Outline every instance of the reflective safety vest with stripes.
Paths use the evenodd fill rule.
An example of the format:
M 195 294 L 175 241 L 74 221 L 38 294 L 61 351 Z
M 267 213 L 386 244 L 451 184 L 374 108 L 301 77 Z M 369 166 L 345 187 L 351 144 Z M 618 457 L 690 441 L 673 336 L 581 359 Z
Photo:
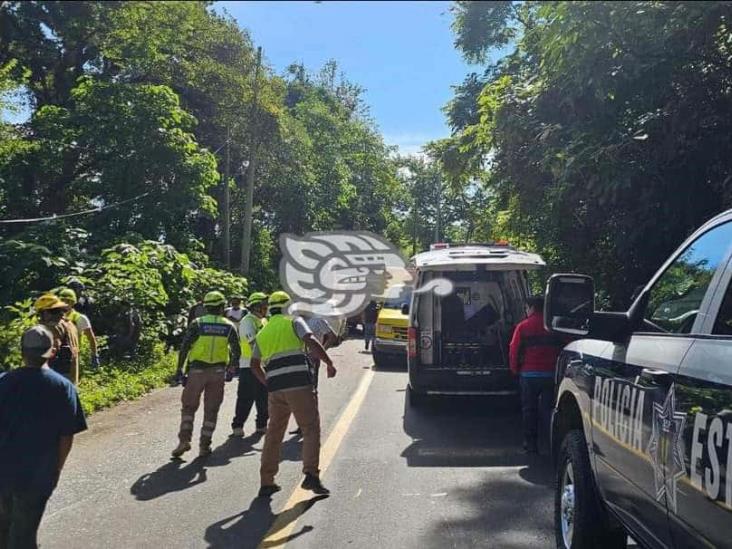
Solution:
M 264 366 L 267 383 L 267 387 L 270 392 L 300 388 L 312 385 L 312 379 L 302 340 L 297 336 L 292 318 L 278 313 L 272 317 L 257 335 L 256 340 Z
M 229 338 L 231 331 L 236 329 L 230 321 L 221 316 L 211 315 L 205 315 L 194 320 L 198 325 L 198 337 L 192 345 L 188 355 L 188 360 L 191 366 L 199 366 L 228 365 L 230 359 Z
M 257 334 L 267 322 L 266 319 L 261 318 L 249 312 L 241 321 L 241 327 L 245 326 L 245 323 L 250 322 L 254 324 Z M 247 360 L 251 359 L 252 353 L 251 345 L 250 344 L 246 337 L 240 337 L 241 356 Z

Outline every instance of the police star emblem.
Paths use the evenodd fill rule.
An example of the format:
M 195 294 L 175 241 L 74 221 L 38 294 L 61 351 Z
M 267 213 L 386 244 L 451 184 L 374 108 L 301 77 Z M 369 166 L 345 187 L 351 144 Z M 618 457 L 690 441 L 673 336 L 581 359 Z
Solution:
M 652 433 L 647 450 L 651 458 L 654 471 L 654 476 L 656 495 L 656 500 L 660 501 L 666 495 L 668 507 L 676 513 L 677 507 L 677 481 L 686 474 L 686 468 L 684 460 L 683 433 L 686 422 L 686 413 L 676 412 L 675 385 L 672 384 L 663 404 L 653 403 Z

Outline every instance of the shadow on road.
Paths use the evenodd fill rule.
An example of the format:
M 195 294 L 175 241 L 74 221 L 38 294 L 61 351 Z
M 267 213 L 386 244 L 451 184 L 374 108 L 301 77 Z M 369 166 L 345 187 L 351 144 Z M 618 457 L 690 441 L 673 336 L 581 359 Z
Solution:
M 520 409 L 517 398 L 501 399 L 486 397 L 435 397 L 423 406 L 416 408 L 410 406 L 406 397 L 402 428 L 414 441 L 400 454 L 406 459 L 409 466 L 420 467 L 498 467 L 525 465 L 532 473 L 527 475 L 526 481 L 542 484 L 549 481 L 543 477 L 546 471 L 532 472 L 549 461 L 548 457 L 525 455 L 522 448 L 522 429 Z
M 262 435 L 254 434 L 244 438 L 229 437 L 224 443 L 215 448 L 212 454 L 206 458 L 195 458 L 188 462 L 176 459 L 171 460 L 152 472 L 141 476 L 130 488 L 131 494 L 141 501 L 148 501 L 170 493 L 184 490 L 205 482 L 207 478 L 207 468 L 226 466 L 234 459 L 251 456 L 258 456 L 261 450 L 252 446 L 262 439 Z M 281 454 L 283 461 L 296 461 L 300 459 L 300 453 L 301 443 L 298 437 L 293 437 L 284 441 L 282 445 Z M 195 445 L 191 452 L 196 451 Z
M 206 529 L 205 540 L 211 549 L 235 547 L 245 549 L 260 547 L 275 547 L 283 545 L 314 529 L 308 525 L 303 526 L 297 531 L 280 539 L 262 543 L 263 538 L 269 533 L 275 523 L 278 529 L 270 533 L 274 534 L 302 516 L 306 512 L 317 502 L 329 496 L 317 496 L 301 502 L 277 515 L 272 512 L 270 498 L 255 498 L 248 509 L 240 513 L 225 518 L 213 524 Z

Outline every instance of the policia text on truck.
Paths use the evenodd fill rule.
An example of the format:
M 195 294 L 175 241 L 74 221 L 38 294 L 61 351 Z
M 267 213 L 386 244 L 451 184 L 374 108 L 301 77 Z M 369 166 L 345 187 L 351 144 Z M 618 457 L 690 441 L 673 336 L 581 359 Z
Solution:
M 557 392 L 552 419 L 552 445 L 557 467 L 557 490 L 555 500 L 556 539 L 559 547 L 625 547 L 628 532 L 645 547 L 728 547 L 732 545 L 732 356 L 732 209 L 705 223 L 673 254 L 649 282 L 627 312 L 594 312 L 594 286 L 590 276 L 555 274 L 547 284 L 545 326 L 556 333 L 582 337 L 565 347 L 557 361 Z

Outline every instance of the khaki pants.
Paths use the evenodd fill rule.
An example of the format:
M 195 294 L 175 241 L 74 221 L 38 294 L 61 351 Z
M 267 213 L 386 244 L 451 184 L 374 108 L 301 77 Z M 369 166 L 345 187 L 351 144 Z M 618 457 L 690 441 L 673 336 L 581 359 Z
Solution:
M 182 405 L 179 438 L 182 442 L 190 442 L 192 437 L 195 414 L 199 406 L 201 394 L 204 394 L 204 415 L 200 440 L 201 446 L 207 446 L 211 444 L 212 435 L 216 426 L 218 412 L 224 397 L 225 377 L 225 368 L 214 367 L 216 368 L 192 368 L 189 372 L 188 379 L 182 393 Z
M 303 442 L 302 449 L 303 472 L 319 476 L 320 432 L 320 422 L 317 399 L 312 386 L 302 388 L 278 391 L 269 394 L 268 404 L 269 408 L 269 420 L 262 453 L 260 475 L 262 485 L 272 485 L 279 468 L 281 445 L 292 413 L 302 431 Z

